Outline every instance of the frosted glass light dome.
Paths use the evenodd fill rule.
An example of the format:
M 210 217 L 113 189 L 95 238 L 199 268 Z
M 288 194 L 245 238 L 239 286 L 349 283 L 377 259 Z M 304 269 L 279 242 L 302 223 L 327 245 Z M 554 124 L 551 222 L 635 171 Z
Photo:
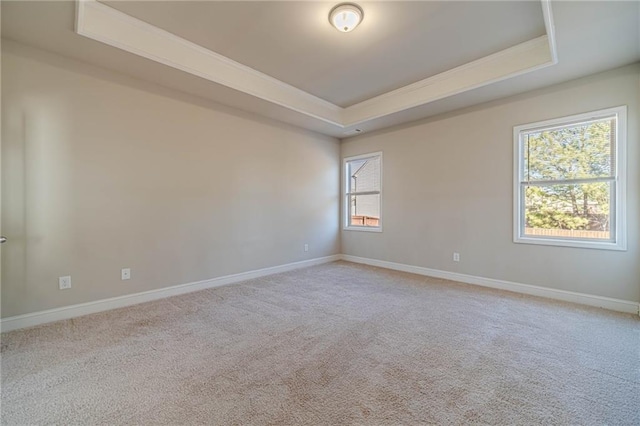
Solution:
M 363 18 L 363 11 L 358 5 L 350 3 L 344 3 L 338 5 L 332 9 L 329 16 L 329 20 L 336 29 L 342 32 L 349 32 L 356 28 L 359 25 Z

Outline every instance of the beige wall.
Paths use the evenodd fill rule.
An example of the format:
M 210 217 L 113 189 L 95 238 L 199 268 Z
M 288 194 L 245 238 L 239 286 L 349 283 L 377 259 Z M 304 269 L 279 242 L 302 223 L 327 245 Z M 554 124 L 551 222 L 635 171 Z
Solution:
M 339 197 L 339 144 L 338 140 L 280 124 L 146 84 L 11 43 L 3 42 L 2 65 L 2 231 L 9 239 L 2 252 L 2 317 L 6 317 L 205 279 L 339 253 L 338 209 Z M 73 289 L 58 291 L 58 276 L 72 275 Z M 132 267 L 132 280 L 120 281 L 120 268 Z M 302 250 L 306 242 L 310 252 Z
M 2 318 L 339 253 L 338 201 L 340 155 L 349 156 L 382 150 L 384 154 L 383 233 L 342 231 L 342 253 L 352 255 L 629 300 L 640 301 L 639 195 L 640 187 L 638 134 L 640 66 L 627 67 L 546 89 L 344 141 L 340 149 L 338 141 L 52 55 L 2 41 L 2 231 L 11 241 L 2 248 Z M 512 126 L 621 104 L 629 105 L 628 178 L 628 252 L 619 252 L 513 244 L 512 239 Z M 73 289 L 58 291 L 57 277 L 72 274 Z M 120 281 L 120 268 L 132 267 L 133 280 Z M 461 252 L 461 263 L 451 261 L 453 250 Z
M 342 157 L 383 150 L 383 233 L 342 231 L 342 253 L 351 255 L 516 282 L 640 302 L 640 212 L 639 137 L 640 65 L 635 65 L 438 117 L 346 140 L 342 144 Z M 513 126 L 620 105 L 628 105 L 628 193 L 627 204 L 628 226 L 628 251 L 622 252 L 516 244 L 512 240 Z M 453 251 L 461 252 L 461 262 L 453 263 Z

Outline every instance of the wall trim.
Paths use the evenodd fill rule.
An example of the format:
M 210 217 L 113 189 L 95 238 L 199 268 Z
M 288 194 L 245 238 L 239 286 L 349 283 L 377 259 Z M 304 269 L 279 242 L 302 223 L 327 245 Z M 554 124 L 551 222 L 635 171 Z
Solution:
M 386 261 L 343 254 L 341 260 L 357 263 L 426 276 L 451 280 L 459 282 L 535 296 L 587 305 L 622 312 L 640 315 L 640 303 L 636 302 L 594 295 L 513 282 L 446 271 Z
M 52 309 L 0 319 L 0 331 L 5 332 L 67 319 L 138 304 L 201 290 L 228 285 L 252 279 L 340 260 L 341 254 L 323 257 L 291 263 L 219 277 L 142 292 Z

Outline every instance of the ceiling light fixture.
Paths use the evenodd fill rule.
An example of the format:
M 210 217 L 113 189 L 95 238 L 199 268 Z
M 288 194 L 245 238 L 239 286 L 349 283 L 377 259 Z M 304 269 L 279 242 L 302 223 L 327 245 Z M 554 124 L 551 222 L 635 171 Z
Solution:
M 334 7 L 329 14 L 329 21 L 336 29 L 342 32 L 349 32 L 355 29 L 361 22 L 364 16 L 362 9 L 358 5 L 351 3 L 341 3 Z

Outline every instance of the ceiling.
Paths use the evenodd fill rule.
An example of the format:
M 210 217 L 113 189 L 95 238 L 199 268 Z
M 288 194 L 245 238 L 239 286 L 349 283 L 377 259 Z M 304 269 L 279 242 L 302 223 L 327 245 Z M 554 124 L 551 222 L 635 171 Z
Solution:
M 359 2 L 365 13 L 363 24 L 351 33 L 340 33 L 330 26 L 326 17 L 334 2 L 228 2 L 148 1 L 82 2 L 78 16 L 74 2 L 2 1 L 2 37 L 102 67 L 208 101 L 214 101 L 337 137 L 353 135 L 357 127 L 364 132 L 461 108 L 635 62 L 640 61 L 640 2 L 549 2 L 544 1 L 506 2 Z

